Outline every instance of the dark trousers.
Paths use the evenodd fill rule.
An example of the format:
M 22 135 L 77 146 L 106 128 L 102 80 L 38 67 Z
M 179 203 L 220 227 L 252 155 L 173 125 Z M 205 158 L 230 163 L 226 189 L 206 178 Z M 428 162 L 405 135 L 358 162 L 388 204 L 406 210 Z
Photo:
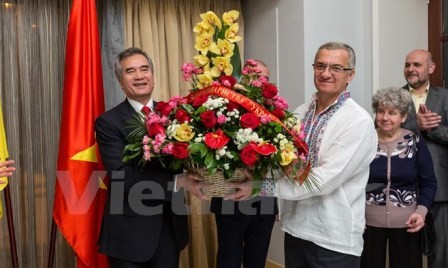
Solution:
M 275 221 L 276 215 L 228 215 L 216 214 L 216 220 L 218 239 L 217 268 L 240 268 L 242 263 L 244 268 L 264 268 L 270 241 L 272 229 Z
M 284 246 L 285 252 L 285 268 L 358 268 L 360 265 L 360 257 L 341 253 L 326 249 L 317 245 L 312 242 L 295 237 L 285 232 Z
M 109 257 L 110 268 L 179 268 L 179 260 L 180 252 L 176 245 L 176 243 L 171 217 L 168 215 L 164 220 L 161 232 L 159 239 L 158 246 L 154 254 L 148 261 L 144 262 L 134 262 L 126 260 Z M 152 243 L 152 241 L 148 241 L 148 243 Z
M 431 211 L 433 215 L 434 220 L 434 224 L 436 231 L 436 240 L 434 246 L 434 254 L 428 257 L 428 268 L 442 268 L 448 267 L 448 202 L 444 202 L 434 202 L 432 206 Z
M 420 239 L 420 233 L 409 233 L 406 228 L 382 228 L 367 226 L 367 227 L 364 233 L 364 248 L 362 256 L 361 267 L 366 268 L 377 268 L 386 267 L 386 253 L 387 243 L 389 246 L 389 267 L 398 268 L 422 268 L 422 259 Z

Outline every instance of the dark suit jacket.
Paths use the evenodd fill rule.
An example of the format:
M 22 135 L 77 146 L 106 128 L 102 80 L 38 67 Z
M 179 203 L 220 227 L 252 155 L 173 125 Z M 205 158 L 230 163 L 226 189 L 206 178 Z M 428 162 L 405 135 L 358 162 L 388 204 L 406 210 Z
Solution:
M 402 126 L 415 132 L 421 135 L 425 140 L 432 157 L 437 180 L 437 191 L 434 201 L 448 201 L 448 89 L 434 87 L 430 87 L 425 105 L 433 112 L 437 113 L 443 118 L 439 126 L 429 131 L 422 132 L 418 129 L 416 111 L 413 104 L 407 118 Z M 408 90 L 410 90 L 408 86 L 403 87 Z
M 112 257 L 132 261 L 141 262 L 149 260 L 153 255 L 158 245 L 160 232 L 165 220 L 171 217 L 177 246 L 179 250 L 185 247 L 188 241 L 188 229 L 183 192 L 173 193 L 173 182 L 175 174 L 165 168 L 155 158 L 144 166 L 138 165 L 139 158 L 127 163 L 122 162 L 124 148 L 127 143 L 126 138 L 131 130 L 127 126 L 135 111 L 127 100 L 125 101 L 97 118 L 95 125 L 96 137 L 101 157 L 110 178 L 109 196 L 105 209 L 99 242 L 100 252 Z M 172 212 L 172 203 L 175 210 L 178 214 Z

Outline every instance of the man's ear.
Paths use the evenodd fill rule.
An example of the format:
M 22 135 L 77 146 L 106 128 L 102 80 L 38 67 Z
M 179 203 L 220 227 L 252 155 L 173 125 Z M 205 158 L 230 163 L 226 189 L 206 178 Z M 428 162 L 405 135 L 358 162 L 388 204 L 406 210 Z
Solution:
M 435 63 L 432 62 L 429 66 L 429 74 L 432 74 L 434 71 L 436 67 Z

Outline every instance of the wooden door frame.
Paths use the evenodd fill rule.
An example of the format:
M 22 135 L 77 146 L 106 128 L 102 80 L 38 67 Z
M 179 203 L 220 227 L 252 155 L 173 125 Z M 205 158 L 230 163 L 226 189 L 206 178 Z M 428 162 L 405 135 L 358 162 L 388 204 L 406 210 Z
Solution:
M 428 3 L 428 48 L 431 53 L 436 66 L 435 70 L 431 76 L 430 81 L 431 85 L 437 86 L 441 87 L 444 86 L 443 79 L 443 69 L 445 68 L 443 62 L 443 42 L 448 42 L 448 36 L 446 37 L 443 36 L 443 21 L 442 17 L 443 11 L 443 5 L 442 0 L 429 0 Z

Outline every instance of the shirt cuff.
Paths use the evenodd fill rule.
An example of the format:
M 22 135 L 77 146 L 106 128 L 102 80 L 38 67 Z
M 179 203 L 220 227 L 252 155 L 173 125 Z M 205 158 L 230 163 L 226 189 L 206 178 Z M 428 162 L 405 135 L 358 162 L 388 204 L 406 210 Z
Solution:
M 173 192 L 177 192 L 183 187 L 181 183 L 178 183 L 178 179 L 179 180 L 185 181 L 186 179 L 186 173 L 182 173 L 174 175 L 174 187 Z M 179 187 L 178 189 L 178 184 L 180 184 Z
M 262 196 L 270 196 L 270 197 L 274 196 L 275 192 L 275 186 L 274 179 L 272 178 L 267 178 L 263 180 L 260 191 L 259 195 Z

